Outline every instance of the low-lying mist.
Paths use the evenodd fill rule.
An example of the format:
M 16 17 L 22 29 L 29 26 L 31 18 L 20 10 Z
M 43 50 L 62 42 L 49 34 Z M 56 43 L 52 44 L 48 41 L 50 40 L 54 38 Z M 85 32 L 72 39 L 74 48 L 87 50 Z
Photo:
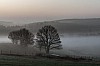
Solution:
M 65 35 L 61 37 L 62 45 L 63 45 L 63 49 L 59 50 L 54 50 L 50 52 L 55 52 L 55 53 L 63 55 L 68 55 L 66 54 L 71 55 L 86 56 L 96 56 L 100 57 L 100 52 L 99 54 L 100 47 L 99 49 L 100 45 L 99 42 L 100 44 L 100 36 L 69 36 Z M 7 36 L 0 36 L 0 50 L 2 50 L 2 52 L 7 53 L 5 52 L 10 53 L 10 51 L 13 53 L 24 54 L 25 54 L 25 53 L 30 55 L 30 54 L 34 53 L 32 54 L 37 53 L 39 52 L 39 49 L 35 47 L 32 46 L 26 47 L 18 45 L 12 44 L 10 38 L 9 40 Z

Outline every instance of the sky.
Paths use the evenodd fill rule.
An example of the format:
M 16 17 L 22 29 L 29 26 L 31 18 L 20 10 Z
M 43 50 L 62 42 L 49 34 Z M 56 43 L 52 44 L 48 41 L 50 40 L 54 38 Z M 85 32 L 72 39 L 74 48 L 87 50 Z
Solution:
M 17 23 L 25 23 L 38 22 L 52 20 L 67 19 L 71 19 L 75 18 L 73 19 L 86 18 L 99 18 L 100 16 L 100 0 L 0 0 L 0 21 L 5 21 Z

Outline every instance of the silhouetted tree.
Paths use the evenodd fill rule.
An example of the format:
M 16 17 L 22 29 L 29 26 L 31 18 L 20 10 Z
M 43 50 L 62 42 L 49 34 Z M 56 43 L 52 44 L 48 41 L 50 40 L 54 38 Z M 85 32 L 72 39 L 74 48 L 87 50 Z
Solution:
M 34 35 L 30 32 L 28 31 L 30 30 L 28 30 L 24 28 L 16 31 L 14 31 L 10 32 L 8 38 L 12 40 L 13 44 L 18 44 L 19 41 L 20 45 L 26 45 L 24 46 L 31 45 L 35 42 L 33 41 Z
M 39 30 L 37 33 L 37 45 L 40 50 L 43 48 L 45 49 L 46 54 L 49 54 L 49 51 L 52 49 L 61 49 L 62 47 L 59 35 L 58 35 L 57 31 L 53 26 L 49 25 L 45 26 L 40 29 Z
M 19 36 L 18 31 L 12 31 L 11 33 L 10 31 L 8 38 L 12 40 L 13 44 L 17 44 L 19 42 L 16 40 L 19 40 Z
M 20 38 L 21 42 L 21 44 L 24 45 L 30 45 L 28 44 L 32 45 L 34 43 L 33 38 L 34 40 L 34 35 L 30 32 L 28 32 L 30 31 L 25 29 L 25 28 L 23 29 L 20 30 L 21 35 L 20 33 L 21 40 Z

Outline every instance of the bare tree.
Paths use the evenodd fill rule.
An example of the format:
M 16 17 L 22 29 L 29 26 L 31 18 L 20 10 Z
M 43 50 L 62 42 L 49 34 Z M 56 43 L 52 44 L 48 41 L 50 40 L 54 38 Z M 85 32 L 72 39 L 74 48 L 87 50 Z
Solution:
M 59 35 L 57 32 L 57 31 L 53 26 L 49 25 L 48 25 L 46 26 L 45 26 L 40 29 L 39 30 L 37 33 L 37 45 L 41 51 L 42 48 L 46 49 L 45 50 L 46 54 L 49 54 L 49 51 L 52 49 L 61 49 L 62 47 Z

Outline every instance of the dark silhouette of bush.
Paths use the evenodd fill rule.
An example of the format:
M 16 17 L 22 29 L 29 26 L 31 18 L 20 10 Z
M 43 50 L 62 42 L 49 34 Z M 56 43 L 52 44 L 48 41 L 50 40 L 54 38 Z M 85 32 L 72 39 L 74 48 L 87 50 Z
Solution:
M 24 28 L 16 31 L 14 31 L 10 32 L 8 38 L 12 40 L 13 44 L 18 44 L 26 46 L 28 45 L 32 45 L 34 43 L 33 38 L 34 40 L 34 35 L 30 32 L 28 31 L 30 30 L 28 30 Z

